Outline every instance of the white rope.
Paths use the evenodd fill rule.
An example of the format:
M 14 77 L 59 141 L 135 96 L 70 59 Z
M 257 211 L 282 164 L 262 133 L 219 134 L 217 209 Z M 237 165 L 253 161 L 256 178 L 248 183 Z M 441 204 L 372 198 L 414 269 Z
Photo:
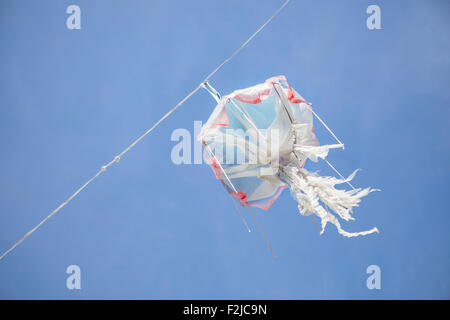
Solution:
M 132 143 L 117 156 L 112 160 L 101 168 L 98 172 L 73 194 L 50 214 L 37 225 L 23 236 L 22 238 L 0 256 L 0 260 L 4 258 L 9 253 L 12 251 L 43 224 L 58 212 L 100 175 L 113 164 L 119 162 L 121 157 L 129 151 L 146 136 L 151 132 L 163 121 L 181 106 L 185 102 L 201 88 L 202 88 L 204 84 L 238 53 L 262 30 L 272 21 L 289 2 L 291 0 L 286 0 L 272 15 L 269 19 L 254 32 L 241 46 L 232 53 L 232 55 L 225 60 L 212 71 L 197 87 L 170 110 L 142 135 Z
M 330 166 L 330 168 L 336 172 L 334 173 L 337 173 L 354 191 L 355 189 L 355 187 L 340 173 L 326 158 L 322 159 Z
M 313 114 L 322 124 L 329 132 L 335 139 L 339 144 L 342 144 L 342 148 L 344 151 L 345 147 L 344 144 L 341 142 L 333 132 L 325 123 L 314 111 L 311 104 L 309 104 L 311 110 Z

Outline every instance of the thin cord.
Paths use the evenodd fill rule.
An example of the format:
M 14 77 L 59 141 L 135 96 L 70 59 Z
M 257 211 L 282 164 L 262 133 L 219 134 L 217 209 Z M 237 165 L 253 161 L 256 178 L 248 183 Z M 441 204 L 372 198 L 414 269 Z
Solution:
M 335 139 L 338 143 L 342 145 L 342 149 L 346 149 L 344 145 L 333 132 L 326 124 L 314 111 L 312 107 L 312 104 L 308 103 L 309 106 L 313 114 L 322 124 L 329 132 Z M 282 97 L 284 98 L 283 100 L 278 90 L 276 85 L 274 84 L 273 86 L 282 103 L 287 114 L 292 124 L 292 117 L 286 106 L 284 102 L 285 98 L 285 96 Z
M 319 231 L 320 233 L 321 229 L 316 221 L 312 216 L 313 215 L 309 215 L 309 216 Z
M 342 144 L 342 149 L 345 149 L 345 147 L 344 145 L 337 137 L 333 132 L 325 123 L 314 111 L 311 105 L 309 105 L 311 109 L 311 110 L 314 115 L 324 126 L 335 139 L 339 144 Z
M 229 184 L 232 188 L 235 193 L 237 193 L 237 191 L 233 184 L 226 173 L 219 161 L 215 155 L 211 150 L 211 149 L 207 144 L 206 147 L 211 155 L 213 156 L 220 169 L 226 178 Z M 248 231 L 248 232 L 252 232 L 251 231 L 246 220 L 243 215 L 239 209 L 239 207 L 234 203 L 234 199 L 232 195 L 230 195 L 232 198 L 234 204 L 235 204 L 237 211 L 241 218 L 244 224 Z
M 346 179 L 332 164 L 325 158 L 323 160 L 340 176 L 343 180 L 347 180 Z M 354 190 L 355 190 L 355 187 L 348 181 L 344 181 Z
M 329 132 L 336 140 L 338 143 L 342 144 L 342 149 L 344 149 L 344 145 L 336 136 L 333 132 L 325 123 L 314 111 L 310 105 L 311 110 L 314 115 L 324 126 Z M 323 159 L 334 172 L 338 174 L 341 178 L 345 180 L 346 179 L 330 162 L 325 158 L 323 158 Z M 346 181 L 347 184 L 354 190 L 355 190 L 355 187 L 348 181 Z
M 249 206 L 247 206 L 249 212 L 253 219 L 257 225 L 264 238 L 267 245 L 269 249 L 272 253 L 275 259 L 277 259 L 277 256 L 271 246 L 269 241 L 252 212 Z M 216 157 L 211 151 L 210 147 L 208 145 L 207 147 L 209 151 L 213 156 L 216 160 L 219 167 L 223 174 L 233 190 L 233 191 L 237 193 L 237 190 L 226 173 L 225 171 Z M 243 220 L 249 231 L 250 233 L 250 230 L 243 216 L 240 211 L 239 209 L 238 212 Z
M 249 206 L 247 206 L 249 212 L 254 221 L 257 225 L 264 238 L 265 241 L 269 249 L 273 255 L 276 260 L 278 258 L 271 245 L 267 237 L 263 231 L 256 218 L 251 210 Z
M 102 172 L 102 170 L 100 170 L 97 174 L 88 181 L 71 196 L 57 208 L 49 215 L 44 219 L 36 226 L 27 233 L 17 242 L 9 249 L 5 252 L 4 252 L 0 258 L 0 260 L 13 250 L 22 242 L 35 231 L 44 223 L 48 220 L 67 204 L 79 193 L 89 184 L 99 176 Z
M 241 217 L 244 224 L 247 229 L 248 232 L 251 232 L 251 230 L 248 225 L 242 213 L 241 212 L 237 203 L 237 201 L 230 193 L 230 196 L 235 207 L 237 211 Z
M 342 144 L 342 149 L 345 149 L 344 145 L 336 136 L 333 132 L 325 123 L 314 111 L 310 103 L 309 105 L 311 110 L 314 115 L 322 124 L 329 132 L 335 139 L 339 144 Z M 337 173 L 344 181 L 346 178 L 325 158 L 322 159 L 330 166 L 335 173 Z M 354 190 L 355 190 L 355 187 L 348 181 L 346 181 L 347 184 Z
M 281 11 L 289 2 L 291 0 L 286 0 L 263 25 L 262 25 L 237 49 L 235 50 L 231 56 L 224 61 L 214 70 L 209 74 L 205 80 L 205 81 L 209 80 L 212 76 L 228 62 L 246 46 L 253 38 L 271 22 Z
M 206 82 L 237 54 L 262 30 L 273 20 L 288 3 L 291 0 L 286 0 L 263 25 L 258 28 L 239 48 L 232 53 L 232 55 L 225 60 L 212 71 L 197 87 L 170 110 L 149 129 L 125 149 L 117 156 L 107 164 L 101 167 L 101 168 L 98 172 L 56 209 L 36 226 L 28 232 L 17 242 L 9 249 L 0 256 L 0 260 L 13 250 L 43 224 L 58 212 L 100 175 L 113 164 L 119 162 L 121 157 L 129 151 L 146 136 L 151 132 L 163 121 L 181 106 L 185 102 L 201 88 L 202 88 L 204 83 Z

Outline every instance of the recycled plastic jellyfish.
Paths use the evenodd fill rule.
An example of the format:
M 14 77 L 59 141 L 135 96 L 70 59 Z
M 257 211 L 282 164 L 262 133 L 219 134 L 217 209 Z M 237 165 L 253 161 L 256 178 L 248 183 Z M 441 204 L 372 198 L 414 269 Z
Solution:
M 378 232 L 377 228 L 360 232 L 348 232 L 343 230 L 337 217 L 347 221 L 355 219 L 351 216 L 353 208 L 357 206 L 361 198 L 376 190 L 372 188 L 345 190 L 334 187 L 345 182 L 351 186 L 350 182 L 356 174 L 357 170 L 345 179 L 319 175 L 304 168 L 307 159 L 317 162 L 320 157 L 325 160 L 331 148 L 343 148 L 343 144 L 333 135 L 339 143 L 330 145 L 320 145 L 314 131 L 313 116 L 317 116 L 308 102 L 291 88 L 284 76 L 275 76 L 262 83 L 249 88 L 235 91 L 231 94 L 222 97 L 207 82 L 203 85 L 216 99 L 218 103 L 198 137 L 204 147 L 205 159 L 212 168 L 217 179 L 221 181 L 229 193 L 240 202 L 242 206 L 255 207 L 267 210 L 274 202 L 285 188 L 289 188 L 292 196 L 297 202 L 299 213 L 304 216 L 315 215 L 321 219 L 321 235 L 328 222 L 332 223 L 340 234 L 347 237 L 352 237 Z M 318 118 L 328 128 L 324 122 Z

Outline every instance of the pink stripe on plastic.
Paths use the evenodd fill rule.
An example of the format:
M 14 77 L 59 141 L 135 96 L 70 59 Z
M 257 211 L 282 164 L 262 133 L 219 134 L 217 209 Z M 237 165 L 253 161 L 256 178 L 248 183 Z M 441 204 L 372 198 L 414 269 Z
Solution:
M 233 98 L 242 102 L 252 104 L 258 104 L 260 103 L 270 94 L 271 88 L 268 88 L 258 92 L 256 96 L 253 95 L 251 96 L 240 93 L 241 94 L 235 94 Z
M 264 205 L 256 203 L 247 203 L 248 206 L 255 207 L 265 210 L 268 210 L 270 207 L 281 194 L 283 190 L 287 188 L 287 187 L 288 186 L 284 185 L 280 187 L 279 187 L 277 191 L 277 192 L 272 199 L 271 199 Z

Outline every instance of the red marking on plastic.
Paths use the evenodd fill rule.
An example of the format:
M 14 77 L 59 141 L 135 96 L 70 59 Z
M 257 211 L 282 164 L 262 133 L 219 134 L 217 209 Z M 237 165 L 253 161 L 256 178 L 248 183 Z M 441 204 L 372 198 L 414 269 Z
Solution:
M 245 192 L 240 191 L 238 192 L 231 192 L 231 195 L 235 197 L 240 203 L 243 206 L 247 205 L 247 196 Z

